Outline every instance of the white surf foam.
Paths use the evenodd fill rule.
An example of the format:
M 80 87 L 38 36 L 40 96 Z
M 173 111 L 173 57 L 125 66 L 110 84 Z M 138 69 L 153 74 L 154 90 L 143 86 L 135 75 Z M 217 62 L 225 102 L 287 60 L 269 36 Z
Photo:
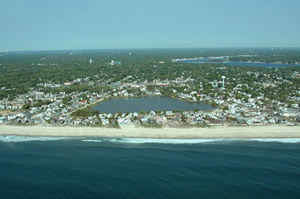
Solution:
M 238 139 L 225 138 L 205 139 L 169 139 L 147 138 L 124 138 L 120 137 L 122 138 L 114 138 L 84 139 L 80 141 L 89 142 L 109 142 L 135 144 L 145 144 L 149 143 L 168 144 L 199 144 L 204 143 L 225 142 L 248 141 L 267 142 L 290 143 L 300 143 L 300 138 L 260 138 Z M 0 142 L 19 142 L 42 141 L 49 141 L 64 140 L 68 138 L 64 137 L 49 137 L 27 136 L 17 136 L 7 135 L 9 136 L 2 135 L 4 136 L 0 136 Z
M 248 140 L 263 142 L 273 142 L 288 143 L 300 143 L 300 138 L 253 138 L 255 139 L 250 139 Z
M 102 142 L 102 140 L 97 140 L 85 139 L 87 140 L 83 140 L 81 141 L 88 142 Z
M 3 135 L 5 136 L 0 136 L 0 142 L 21 142 L 38 141 L 53 141 L 66 139 L 63 137 L 45 137 L 29 136 L 7 136 Z
M 165 139 L 145 138 L 104 138 L 102 139 L 93 139 L 83 140 L 81 141 L 90 142 L 103 142 L 103 141 L 119 143 L 138 144 L 146 144 L 150 143 L 165 144 L 198 144 L 205 143 L 224 142 L 228 142 L 247 141 L 268 142 L 290 143 L 300 143 L 300 138 L 261 138 L 241 139 L 224 138 L 206 139 Z
M 118 138 L 116 139 L 111 139 L 108 141 L 115 142 L 123 143 L 142 144 L 153 143 L 170 144 L 190 144 L 207 143 L 221 141 L 226 141 L 226 139 L 164 139 L 146 138 Z

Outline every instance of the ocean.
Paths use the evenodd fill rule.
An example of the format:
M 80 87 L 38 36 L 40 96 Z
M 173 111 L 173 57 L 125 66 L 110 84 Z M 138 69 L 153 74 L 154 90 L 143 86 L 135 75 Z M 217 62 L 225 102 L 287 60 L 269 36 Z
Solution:
M 256 198 L 300 198 L 300 139 L 254 139 L 250 140 L 226 139 L 197 139 L 193 140 L 117 138 L 63 138 L 8 136 L 0 136 L 0 197 L 4 199 L 25 198 L 115 198 L 130 199 L 137 198 L 141 199 L 154 198 L 174 199 L 178 198 L 223 198 Z

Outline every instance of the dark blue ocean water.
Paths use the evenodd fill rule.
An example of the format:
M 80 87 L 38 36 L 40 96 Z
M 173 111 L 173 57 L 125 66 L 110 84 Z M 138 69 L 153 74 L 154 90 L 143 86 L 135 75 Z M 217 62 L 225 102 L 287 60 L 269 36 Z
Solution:
M 279 140 L 253 140 L 249 141 L 233 140 L 156 140 L 134 139 L 104 139 L 96 138 L 59 139 L 26 137 L 0 136 L 0 197 L 4 199 L 23 198 L 120 198 L 124 199 L 141 198 L 168 198 L 172 199 L 181 198 L 294 198 L 300 198 L 300 145 L 299 140 L 283 140 L 284 143 L 276 142 Z

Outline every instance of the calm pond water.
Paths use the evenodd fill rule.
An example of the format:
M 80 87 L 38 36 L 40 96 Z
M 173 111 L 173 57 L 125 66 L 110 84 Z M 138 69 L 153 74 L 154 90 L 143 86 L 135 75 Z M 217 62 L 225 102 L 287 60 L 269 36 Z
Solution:
M 114 99 L 107 101 L 99 103 L 99 104 L 92 108 L 92 110 L 97 110 L 101 113 L 132 112 L 149 111 L 168 110 L 172 110 L 189 111 L 197 109 L 200 110 L 207 110 L 215 108 L 210 105 L 203 103 L 190 103 L 168 97 L 164 97 L 152 96 L 154 97 L 132 98 L 128 98 Z
M 294 64 L 283 64 L 265 63 L 257 63 L 253 62 L 251 63 L 240 61 L 233 61 L 215 62 L 208 62 L 213 59 L 211 58 L 203 58 L 203 59 L 185 60 L 179 62 L 188 63 L 202 64 L 207 63 L 224 64 L 232 66 L 255 66 L 260 67 L 275 68 L 292 67 L 300 67 L 300 65 Z

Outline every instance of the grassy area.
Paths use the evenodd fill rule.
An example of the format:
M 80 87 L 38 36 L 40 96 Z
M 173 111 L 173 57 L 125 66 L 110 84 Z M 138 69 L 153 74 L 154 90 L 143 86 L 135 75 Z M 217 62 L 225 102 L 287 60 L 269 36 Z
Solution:
M 210 127 L 210 126 L 204 123 L 202 124 L 198 124 L 200 123 L 194 124 L 182 123 L 177 127 L 182 128 L 205 128 Z
M 162 124 L 152 123 L 150 124 L 140 124 L 140 127 L 147 128 L 163 128 L 163 125 Z
M 84 108 L 79 109 L 73 112 L 73 114 L 72 112 L 70 116 L 75 117 L 86 117 L 93 116 L 99 114 L 99 112 L 97 111 L 91 111 L 91 109 L 93 106 L 91 105 L 89 106 L 88 106 Z

